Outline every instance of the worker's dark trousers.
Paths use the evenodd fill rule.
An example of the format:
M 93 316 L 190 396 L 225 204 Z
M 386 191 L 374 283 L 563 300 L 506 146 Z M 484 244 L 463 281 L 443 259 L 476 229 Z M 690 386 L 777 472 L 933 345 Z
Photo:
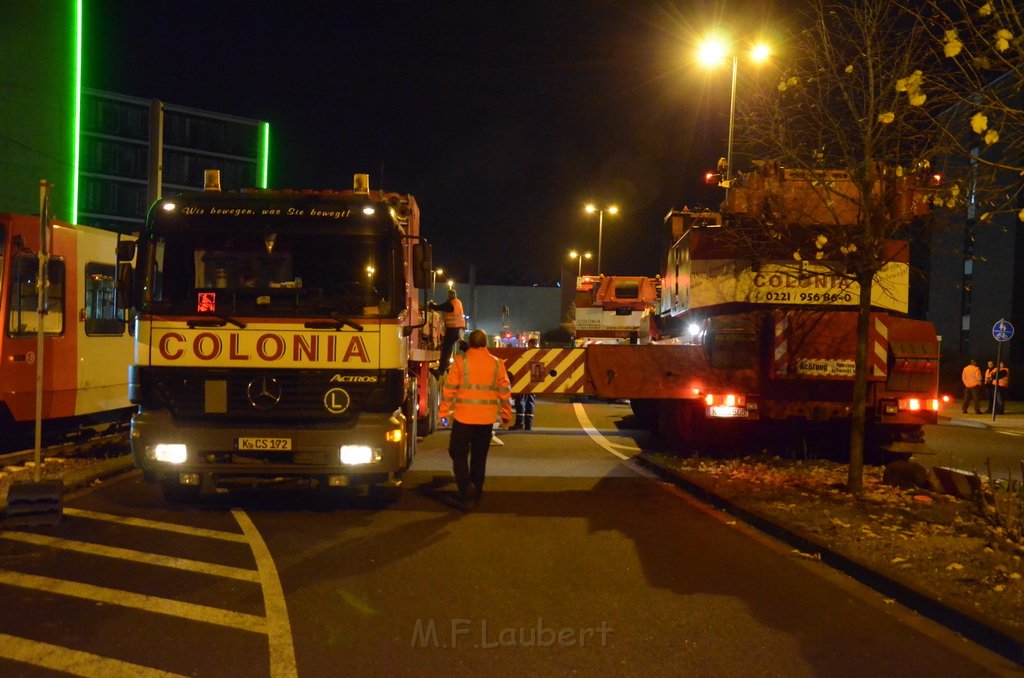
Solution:
M 462 328 L 447 328 L 443 336 L 439 366 L 438 371 L 443 373 L 448 371 L 451 357 L 455 347 L 461 338 Z
M 492 424 L 467 424 L 454 420 L 449 445 L 449 455 L 453 462 L 453 470 L 461 499 L 465 497 L 471 480 L 478 490 L 482 492 L 485 476 L 487 456 L 492 436 Z

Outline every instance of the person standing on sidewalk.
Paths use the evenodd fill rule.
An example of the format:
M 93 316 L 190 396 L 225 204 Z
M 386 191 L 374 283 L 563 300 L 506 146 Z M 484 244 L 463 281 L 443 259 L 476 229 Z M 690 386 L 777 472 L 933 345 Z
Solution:
M 999 365 L 994 374 L 995 392 L 994 402 L 995 414 L 1004 414 L 1006 395 L 1009 385 L 1009 368 L 1005 366 L 1004 362 L 1000 361 Z
M 995 382 L 994 380 L 996 369 L 993 361 L 989 360 L 984 373 L 984 386 L 986 394 L 986 402 L 985 413 L 991 413 L 994 405 L 994 392 Z
M 976 360 L 971 359 L 968 365 L 962 370 L 962 381 L 964 388 L 964 392 L 962 404 L 962 412 L 967 413 L 973 399 L 973 406 L 975 414 L 981 414 L 982 383 L 983 379 L 981 371 L 977 364 Z
M 467 352 L 455 356 L 452 367 L 445 376 L 439 410 L 442 425 L 446 425 L 449 418 L 453 419 L 449 448 L 460 501 L 466 509 L 474 509 L 479 505 L 485 478 L 487 456 L 492 438 L 493 423 L 500 417 L 503 426 L 507 427 L 512 423 L 511 390 L 509 378 L 503 361 L 487 351 L 487 335 L 483 330 L 475 329 L 469 335 Z

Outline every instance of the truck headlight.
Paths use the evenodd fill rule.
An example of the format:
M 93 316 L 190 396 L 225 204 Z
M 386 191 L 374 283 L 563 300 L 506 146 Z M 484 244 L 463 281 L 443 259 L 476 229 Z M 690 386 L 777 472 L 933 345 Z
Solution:
M 380 455 L 375 450 L 368 446 L 364 445 L 342 445 L 339 451 L 339 458 L 341 463 L 347 465 L 358 465 L 371 463 L 380 459 Z
M 184 463 L 187 459 L 187 448 L 185 444 L 158 444 L 153 447 L 153 452 L 155 460 L 172 464 L 179 464 Z

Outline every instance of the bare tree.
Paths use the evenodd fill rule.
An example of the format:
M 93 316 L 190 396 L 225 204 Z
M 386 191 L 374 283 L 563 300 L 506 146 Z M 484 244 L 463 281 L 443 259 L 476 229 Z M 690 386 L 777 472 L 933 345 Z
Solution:
M 869 322 L 876 276 L 894 259 L 893 241 L 905 237 L 912 220 L 924 213 L 930 164 L 948 148 L 940 114 L 950 103 L 926 91 L 925 73 L 937 69 L 932 34 L 888 0 L 811 1 L 801 25 L 782 50 L 780 77 L 746 97 L 736 126 L 738 145 L 755 156 L 775 159 L 782 166 L 810 177 L 817 200 L 787 200 L 783 194 L 733 225 L 754 249 L 787 252 L 797 275 L 824 269 L 857 285 L 859 292 L 848 491 L 855 493 L 862 491 L 868 373 Z
M 929 0 L 923 3 L 906 0 L 902 4 L 908 15 L 913 16 L 928 33 L 931 48 L 937 55 L 930 60 L 934 72 L 925 85 L 925 90 L 951 105 L 944 115 L 947 143 L 968 171 L 964 172 L 963 183 L 971 219 L 974 212 L 981 223 L 992 221 L 1001 214 L 1012 214 L 1024 222 L 1024 183 L 1024 37 L 1024 9 L 1018 0 Z

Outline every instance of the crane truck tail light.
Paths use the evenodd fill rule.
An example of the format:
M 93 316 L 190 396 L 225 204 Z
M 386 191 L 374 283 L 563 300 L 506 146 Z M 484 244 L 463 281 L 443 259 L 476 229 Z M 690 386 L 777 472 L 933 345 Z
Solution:
M 929 405 L 929 409 L 933 411 L 938 412 L 940 408 L 940 403 L 939 399 L 932 399 L 928 401 Z
M 922 410 L 924 404 L 930 405 L 933 402 L 937 403 L 938 401 L 927 401 L 923 403 L 921 399 L 915 398 L 911 398 L 907 399 L 900 399 L 898 402 L 898 411 L 904 411 L 917 412 Z

